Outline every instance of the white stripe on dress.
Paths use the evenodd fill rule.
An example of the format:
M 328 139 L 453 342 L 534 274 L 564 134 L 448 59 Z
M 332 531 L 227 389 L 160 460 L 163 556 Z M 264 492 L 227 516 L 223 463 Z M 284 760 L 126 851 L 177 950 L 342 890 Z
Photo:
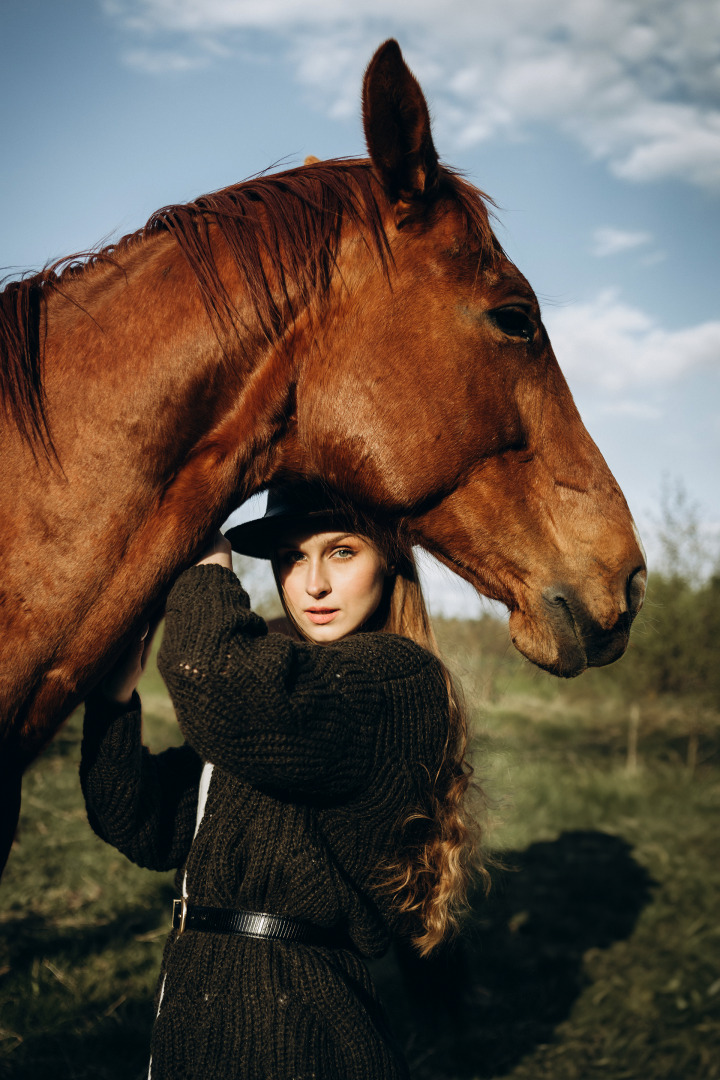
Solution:
M 195 830 L 194 829 L 193 841 L 197 835 L 204 816 L 209 788 L 214 766 L 211 762 L 206 762 L 203 767 L 199 783 Z M 161 988 L 156 1015 L 156 1021 L 159 1016 L 164 994 L 166 979 L 165 975 Z M 183 877 L 182 894 L 186 900 L 188 896 L 187 887 L 187 869 Z M 149 1061 L 148 1076 L 147 1080 L 151 1080 L 152 1060 L 152 1055 Z

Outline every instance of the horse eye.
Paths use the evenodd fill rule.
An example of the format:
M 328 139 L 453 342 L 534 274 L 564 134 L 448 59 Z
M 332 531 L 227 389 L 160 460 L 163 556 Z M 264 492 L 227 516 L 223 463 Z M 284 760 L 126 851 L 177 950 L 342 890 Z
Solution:
M 531 341 L 534 335 L 534 326 L 527 314 L 521 309 L 513 307 L 495 309 L 490 314 L 499 329 L 508 336 L 522 338 L 527 342 Z

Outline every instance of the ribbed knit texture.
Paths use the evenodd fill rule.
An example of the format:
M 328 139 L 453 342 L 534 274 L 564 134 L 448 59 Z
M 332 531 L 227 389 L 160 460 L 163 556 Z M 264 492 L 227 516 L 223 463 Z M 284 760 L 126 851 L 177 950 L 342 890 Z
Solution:
M 154 756 L 141 745 L 139 698 L 123 709 L 95 695 L 87 704 L 81 772 L 89 819 L 95 832 L 140 865 L 160 870 L 179 866 L 178 889 L 185 871 L 190 902 L 290 915 L 347 931 L 355 949 L 329 949 L 191 931 L 168 938 L 159 985 L 166 984 L 152 1039 L 152 1080 L 393 1080 L 407 1076 L 407 1067 L 394 1043 L 361 956 L 381 956 L 399 924 L 378 869 L 398 850 L 401 822 L 418 803 L 441 762 L 447 731 L 447 694 L 438 662 L 408 639 L 382 634 L 358 634 L 330 645 L 303 644 L 268 632 L 233 573 L 211 564 L 187 570 L 170 592 L 159 664 L 187 743 Z M 193 842 L 199 776 L 204 760 L 214 764 L 203 822 Z

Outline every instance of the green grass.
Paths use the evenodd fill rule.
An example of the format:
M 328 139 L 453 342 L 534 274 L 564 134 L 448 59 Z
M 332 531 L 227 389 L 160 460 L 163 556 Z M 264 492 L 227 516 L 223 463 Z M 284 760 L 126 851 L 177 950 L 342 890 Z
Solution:
M 491 898 L 478 897 L 460 945 L 433 964 L 421 966 L 406 957 L 374 964 L 376 976 L 418 1080 L 505 1077 L 527 1080 L 622 1080 L 709 1080 L 720 1075 L 720 874 L 718 716 L 687 701 L 647 697 L 629 702 L 609 684 L 605 694 L 590 680 L 591 698 L 582 697 L 582 680 L 565 685 L 535 672 L 508 653 L 493 654 L 485 664 L 473 643 L 472 627 L 444 627 L 447 648 L 462 670 L 474 719 L 476 769 L 491 802 L 491 846 L 507 869 L 495 868 Z M 77 776 L 82 722 L 77 714 L 25 778 L 20 832 L 0 889 L 0 1078 L 124 1080 L 145 1075 L 154 986 L 174 892 L 171 876 L 138 870 L 93 835 L 86 822 Z M 143 689 L 147 738 L 154 750 L 177 739 L 176 727 L 156 671 L 148 672 Z M 640 706 L 636 755 L 632 755 L 632 704 Z
M 82 719 L 78 710 L 24 779 L 20 830 L 0 887 L 0 1077 L 64 1080 L 78 1077 L 105 1080 L 145 1076 L 153 1013 L 152 1000 L 174 894 L 173 875 L 142 871 L 96 837 L 88 826 L 78 780 Z M 143 679 L 146 742 L 155 750 L 180 741 L 174 715 L 154 665 Z

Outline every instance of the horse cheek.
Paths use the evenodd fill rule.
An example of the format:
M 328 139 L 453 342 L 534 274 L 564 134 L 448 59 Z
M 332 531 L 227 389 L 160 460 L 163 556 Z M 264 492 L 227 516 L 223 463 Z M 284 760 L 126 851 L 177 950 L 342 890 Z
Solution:
M 451 482 L 443 474 L 444 455 L 441 443 L 441 432 L 432 428 L 432 419 L 423 413 L 413 416 L 409 408 L 396 408 L 397 396 L 377 390 L 379 380 L 368 380 L 364 385 L 351 382 L 337 386 L 335 393 L 326 393 L 321 403 L 304 419 L 301 415 L 297 439 L 301 449 L 291 441 L 284 452 L 285 462 L 293 456 L 305 466 L 297 472 L 321 476 L 332 486 L 360 503 L 403 515 L 426 496 L 431 487 L 441 491 L 445 482 Z M 400 443 L 397 436 L 399 430 L 405 432 Z

